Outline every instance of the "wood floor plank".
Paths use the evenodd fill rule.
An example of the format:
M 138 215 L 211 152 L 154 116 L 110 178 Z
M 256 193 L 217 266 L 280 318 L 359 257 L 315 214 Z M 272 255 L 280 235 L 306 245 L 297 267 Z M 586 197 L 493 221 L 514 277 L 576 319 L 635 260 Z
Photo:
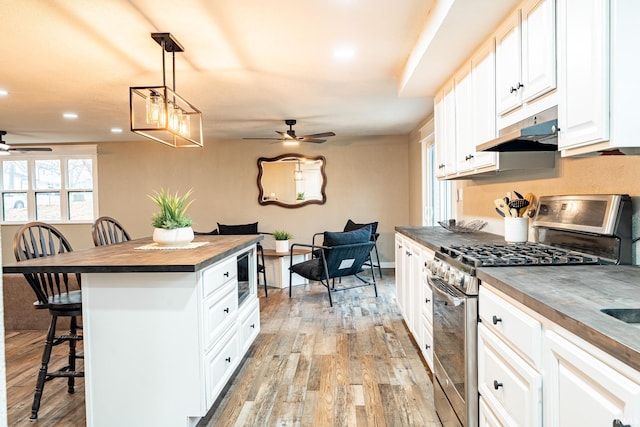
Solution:
M 433 390 L 429 371 L 406 327 L 396 304 L 393 271 L 385 270 L 385 279 L 378 283 L 379 297 L 375 298 L 371 286 L 333 293 L 334 307 L 329 307 L 326 289 L 316 283 L 294 287 L 292 299 L 288 298 L 288 289 L 270 289 L 268 298 L 260 297 L 261 331 L 220 398 L 198 427 L 233 427 L 280 426 L 285 427 L 389 427 L 404 426 L 441 427 L 433 407 Z M 77 394 L 67 395 L 65 380 L 47 382 L 38 423 L 28 421 L 45 331 L 8 331 L 5 336 L 7 376 L 8 417 L 10 426 L 23 427 L 77 427 L 85 425 L 84 381 L 78 380 Z M 54 354 L 54 362 L 64 364 L 66 354 Z

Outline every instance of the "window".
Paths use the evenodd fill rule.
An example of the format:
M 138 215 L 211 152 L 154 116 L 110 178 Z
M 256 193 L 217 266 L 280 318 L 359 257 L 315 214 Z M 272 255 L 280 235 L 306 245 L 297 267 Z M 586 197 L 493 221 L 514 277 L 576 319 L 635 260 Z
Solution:
M 31 221 L 56 222 L 91 222 L 95 217 L 94 213 L 97 212 L 97 158 L 95 145 L 80 145 L 54 147 L 53 151 L 45 153 L 12 154 L 0 160 L 1 176 L 1 195 L 0 199 L 3 223 L 25 223 Z
M 451 181 L 441 181 L 436 178 L 436 158 L 433 127 L 433 123 L 429 122 L 421 129 L 422 159 L 422 181 L 423 217 L 422 224 L 425 226 L 436 226 L 437 222 L 451 218 L 452 208 L 453 203 L 452 196 Z

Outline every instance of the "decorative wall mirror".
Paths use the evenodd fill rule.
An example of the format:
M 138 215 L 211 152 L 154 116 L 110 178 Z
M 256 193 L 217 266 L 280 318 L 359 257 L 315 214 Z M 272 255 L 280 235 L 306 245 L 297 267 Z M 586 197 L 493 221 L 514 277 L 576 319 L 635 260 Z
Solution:
M 272 204 L 288 208 L 296 208 L 311 204 L 324 204 L 326 200 L 325 187 L 327 182 L 325 171 L 326 158 L 322 156 L 309 157 L 293 153 L 290 153 L 271 158 L 258 158 L 258 175 L 257 182 L 259 190 L 259 204 L 264 205 Z

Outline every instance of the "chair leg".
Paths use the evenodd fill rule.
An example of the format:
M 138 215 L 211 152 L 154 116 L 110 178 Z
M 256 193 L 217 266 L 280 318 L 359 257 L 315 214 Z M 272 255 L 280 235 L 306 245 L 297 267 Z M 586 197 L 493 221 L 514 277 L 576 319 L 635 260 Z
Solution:
M 48 366 L 55 337 L 55 333 L 57 321 L 57 315 L 52 315 L 52 316 L 48 332 L 42 357 L 41 366 L 38 375 L 30 419 L 36 420 L 37 418 L 47 374 Z
M 380 279 L 382 279 L 382 273 L 380 259 L 377 247 L 377 241 L 376 243 L 373 247 L 373 251 L 375 252 L 375 256 Z M 374 275 L 374 265 L 372 260 L 372 266 L 371 264 L 372 271 L 372 275 Z
M 328 294 L 330 305 L 331 308 L 332 306 L 332 301 L 331 290 L 329 285 L 329 281 L 327 278 L 327 282 L 325 286 L 327 287 Z M 333 280 L 335 280 L 334 278 Z
M 262 272 L 264 284 L 265 297 L 268 297 L 267 284 L 266 272 L 266 268 L 263 251 L 261 249 L 260 253 L 262 265 Z

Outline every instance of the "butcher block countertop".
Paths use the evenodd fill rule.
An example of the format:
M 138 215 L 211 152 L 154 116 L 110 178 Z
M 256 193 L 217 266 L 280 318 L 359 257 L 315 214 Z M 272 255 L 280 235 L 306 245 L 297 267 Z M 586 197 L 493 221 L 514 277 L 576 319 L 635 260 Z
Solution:
M 587 266 L 544 266 L 482 267 L 477 270 L 477 275 L 481 282 L 486 282 L 531 309 L 635 369 L 640 371 L 640 324 L 629 324 L 603 313 L 600 309 L 615 308 L 640 308 L 640 266 L 615 266 L 591 265 Z M 432 250 L 438 250 L 442 246 L 481 243 L 505 243 L 502 236 L 482 232 L 468 233 L 453 233 L 441 227 L 399 227 L 395 230 Z
M 6 264 L 2 267 L 4 273 L 28 273 L 51 272 L 84 273 L 123 273 L 146 272 L 195 272 L 207 267 L 227 257 L 240 250 L 250 246 L 263 239 L 261 235 L 205 235 L 196 237 L 192 243 L 204 243 L 200 246 L 189 249 L 142 249 L 154 243 L 151 238 L 138 239 L 115 245 L 96 247 L 48 257 L 34 259 Z
M 615 266 L 593 265 L 591 266 L 556 266 L 492 268 L 478 268 L 477 275 L 480 280 L 489 284 L 545 317 L 635 369 L 640 371 L 640 324 L 629 324 L 603 313 L 600 309 L 623 308 L 640 308 L 640 268 L 636 266 Z
M 394 230 L 410 238 L 426 247 L 435 251 L 440 249 L 441 246 L 445 246 L 467 244 L 480 244 L 505 243 L 503 236 L 483 232 L 461 233 L 455 233 L 447 230 L 440 226 L 434 227 L 415 227 L 397 226 Z

